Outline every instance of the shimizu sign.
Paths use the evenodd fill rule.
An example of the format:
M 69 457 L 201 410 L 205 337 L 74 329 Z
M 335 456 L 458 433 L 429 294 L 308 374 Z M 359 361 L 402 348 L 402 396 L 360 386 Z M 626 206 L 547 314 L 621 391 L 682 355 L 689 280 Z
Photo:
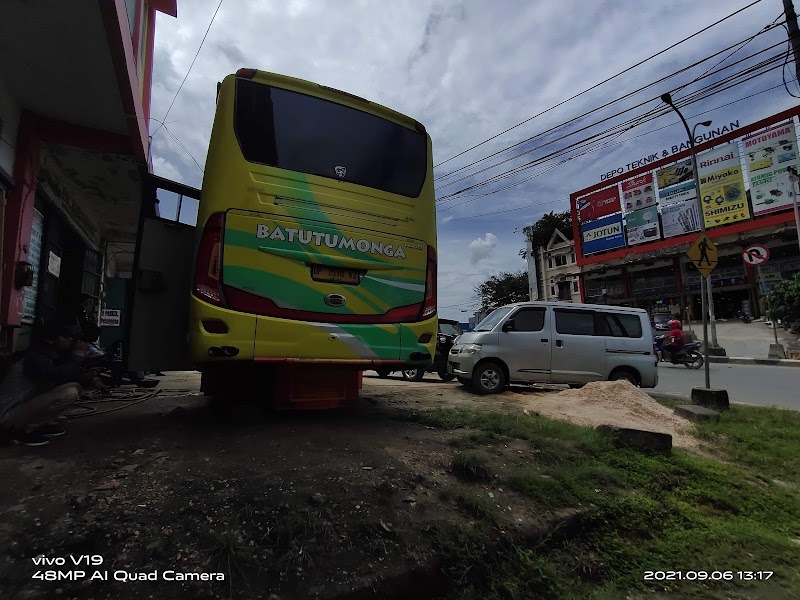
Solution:
M 699 179 L 704 221 L 707 228 L 730 224 L 750 218 L 750 211 L 747 200 L 740 158 L 737 144 L 733 142 L 713 149 L 697 156 Z

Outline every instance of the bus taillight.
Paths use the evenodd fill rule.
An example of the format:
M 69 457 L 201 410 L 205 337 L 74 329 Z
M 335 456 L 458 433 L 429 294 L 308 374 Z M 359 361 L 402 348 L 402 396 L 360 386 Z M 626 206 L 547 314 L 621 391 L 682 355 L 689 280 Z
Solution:
M 235 76 L 239 78 L 252 79 L 257 75 L 257 69 L 247 68 L 242 68 L 237 71 Z
M 436 252 L 430 245 L 428 248 L 428 256 L 426 276 L 425 296 L 421 314 L 421 318 L 426 318 L 436 314 L 437 298 L 437 259 Z
M 224 226 L 224 213 L 214 213 L 208 219 L 204 228 L 198 251 L 194 282 L 194 295 L 210 303 L 220 306 L 225 305 L 221 289 L 221 260 L 222 234 Z

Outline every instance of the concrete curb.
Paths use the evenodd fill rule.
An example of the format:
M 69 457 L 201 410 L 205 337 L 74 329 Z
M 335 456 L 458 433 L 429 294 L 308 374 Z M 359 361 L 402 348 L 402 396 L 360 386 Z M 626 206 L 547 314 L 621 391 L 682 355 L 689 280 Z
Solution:
M 724 356 L 720 357 L 714 356 L 709 356 L 709 361 L 713 363 L 743 365 L 758 365 L 762 366 L 767 365 L 771 366 L 794 367 L 800 367 L 800 360 L 786 359 L 764 359 L 744 357 L 732 357 Z
M 671 393 L 650 391 L 648 390 L 642 390 L 650 396 L 655 399 L 672 400 L 677 401 L 681 401 L 691 403 L 691 397 L 688 395 Z

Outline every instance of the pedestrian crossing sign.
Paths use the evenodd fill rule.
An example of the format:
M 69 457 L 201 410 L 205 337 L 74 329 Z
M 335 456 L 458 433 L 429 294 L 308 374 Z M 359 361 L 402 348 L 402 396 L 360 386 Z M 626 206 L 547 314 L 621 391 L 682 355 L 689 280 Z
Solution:
M 718 263 L 718 249 L 711 239 L 705 234 L 701 233 L 696 240 L 688 250 L 687 255 L 696 267 L 699 273 L 704 277 L 708 277 Z

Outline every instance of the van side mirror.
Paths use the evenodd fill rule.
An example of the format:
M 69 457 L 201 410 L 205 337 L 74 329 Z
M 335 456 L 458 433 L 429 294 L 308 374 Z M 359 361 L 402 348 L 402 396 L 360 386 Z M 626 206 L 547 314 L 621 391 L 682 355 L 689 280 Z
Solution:
M 515 321 L 512 319 L 503 324 L 502 330 L 504 332 L 514 331 L 516 330 L 515 325 Z

